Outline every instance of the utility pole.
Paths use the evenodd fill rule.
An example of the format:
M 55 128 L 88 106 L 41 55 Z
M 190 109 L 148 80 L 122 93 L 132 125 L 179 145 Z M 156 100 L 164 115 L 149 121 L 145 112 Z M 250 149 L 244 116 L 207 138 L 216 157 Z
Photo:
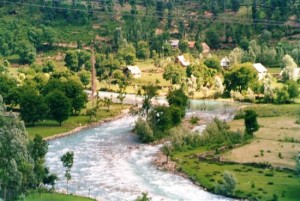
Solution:
M 94 99 L 97 94 L 96 93 L 96 77 L 95 62 L 94 44 L 95 44 L 93 40 L 91 49 L 92 55 L 91 57 L 92 61 L 91 76 L 91 86 L 92 94 L 91 92 L 92 105 L 94 108 Z

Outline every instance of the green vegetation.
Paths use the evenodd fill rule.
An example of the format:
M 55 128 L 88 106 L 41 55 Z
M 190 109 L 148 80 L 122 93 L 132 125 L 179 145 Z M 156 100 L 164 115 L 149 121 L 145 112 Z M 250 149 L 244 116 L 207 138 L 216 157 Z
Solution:
M 176 152 L 171 155 L 173 160 L 177 161 L 178 165 L 178 169 L 188 175 L 188 177 L 202 186 L 211 191 L 214 191 L 215 186 L 223 183 L 222 179 L 224 171 L 228 171 L 233 172 L 238 182 L 238 183 L 234 192 L 234 196 L 246 198 L 256 198 L 260 200 L 271 200 L 274 194 L 278 195 L 279 200 L 290 201 L 297 200 L 300 195 L 298 190 L 300 186 L 299 179 L 293 172 L 287 171 L 260 168 L 247 165 L 219 163 L 200 161 L 199 159 L 188 152 Z M 199 154 L 201 153 L 198 148 L 196 153 Z M 268 172 L 272 172 L 272 176 L 269 176 Z
M 49 171 L 45 166 L 45 156 L 48 150 L 47 144 L 40 136 L 36 136 L 33 141 L 29 141 L 23 122 L 18 119 L 14 114 L 6 112 L 1 95 L 0 95 L 0 139 L 0 157 L 5 160 L 0 160 L 0 175 L 1 185 L 0 191 L 1 199 L 6 200 L 16 200 L 19 195 L 31 189 L 37 189 L 43 184 L 47 184 L 54 185 L 55 181 L 57 178 L 54 174 L 50 174 Z
M 163 105 L 159 105 L 153 106 L 150 100 L 155 97 L 156 91 L 157 89 L 151 85 L 148 85 L 145 89 L 145 94 L 144 99 L 143 106 L 140 112 L 140 116 L 136 123 L 134 130 L 137 134 L 142 142 L 150 142 L 161 139 L 169 134 L 169 130 L 174 127 L 179 125 L 181 123 L 182 119 L 185 115 L 185 109 L 187 105 L 188 98 L 185 94 L 182 88 L 169 92 L 167 98 L 169 105 L 168 107 Z M 144 118 L 141 116 L 145 116 Z
M 100 110 L 95 111 L 95 115 L 92 115 L 91 117 L 87 114 L 86 116 L 84 110 L 81 115 L 76 116 L 72 116 L 67 120 L 60 126 L 53 120 L 45 120 L 42 122 L 37 123 L 34 127 L 29 126 L 26 129 L 30 137 L 31 138 L 32 138 L 37 134 L 41 135 L 43 137 L 48 137 L 53 135 L 62 133 L 70 131 L 78 127 L 82 126 L 108 118 L 110 118 L 119 114 L 122 110 L 126 108 L 126 105 L 125 107 L 120 105 L 115 104 L 110 107 L 110 111 L 103 107 L 102 106 Z M 90 103 L 89 102 L 88 107 L 88 108 L 92 108 Z M 91 110 L 94 111 L 94 109 Z
M 26 198 L 27 201 L 41 201 L 39 200 L 48 201 L 83 201 L 94 201 L 94 199 L 88 198 L 72 195 L 68 195 L 56 193 L 51 193 L 45 192 L 47 193 L 33 193 L 29 194 Z

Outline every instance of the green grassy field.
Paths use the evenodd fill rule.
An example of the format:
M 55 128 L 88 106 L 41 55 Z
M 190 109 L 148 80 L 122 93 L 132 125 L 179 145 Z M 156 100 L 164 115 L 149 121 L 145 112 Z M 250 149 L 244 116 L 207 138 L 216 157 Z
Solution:
M 51 120 L 46 120 L 42 122 L 37 123 L 34 127 L 26 127 L 26 129 L 28 133 L 30 138 L 33 138 L 37 134 L 42 136 L 43 137 L 48 137 L 53 135 L 62 133 L 67 132 L 77 127 L 85 125 L 91 123 L 88 116 L 84 115 L 86 111 L 82 111 L 80 116 L 71 116 L 69 119 L 62 123 L 62 126 L 58 126 L 60 125 L 55 121 Z M 107 108 L 102 108 L 98 111 L 96 116 L 93 120 L 93 122 L 96 122 L 106 118 L 112 117 L 117 115 L 124 109 L 128 107 L 123 105 L 115 104 L 111 106 L 110 110 L 105 109 Z
M 33 194 L 29 194 L 27 198 L 26 196 L 26 201 L 94 201 L 94 199 L 88 198 L 72 195 L 68 195 L 56 193 L 41 193 L 43 194 L 35 193 L 31 193 Z
M 195 155 L 208 151 L 204 146 L 197 149 L 172 153 L 172 159 L 178 164 L 178 169 L 186 174 L 190 179 L 213 192 L 216 184 L 222 182 L 222 176 L 225 171 L 229 171 L 235 174 L 238 181 L 237 188 L 234 195 L 241 198 L 256 198 L 259 200 L 274 200 L 274 195 L 281 201 L 294 201 L 299 199 L 300 195 L 300 177 L 291 170 L 284 170 L 284 168 L 295 169 L 295 155 L 300 152 L 299 136 L 300 130 L 300 125 L 295 123 L 296 119 L 296 115 L 300 110 L 300 104 L 280 105 L 250 105 L 246 109 L 253 109 L 259 114 L 258 121 L 261 127 L 255 134 L 255 138 L 251 142 L 222 154 L 221 159 L 222 163 L 204 161 L 200 161 Z M 231 130 L 244 130 L 244 119 L 236 120 L 229 123 Z M 247 163 L 268 163 L 281 169 L 260 168 L 247 165 Z M 223 161 L 236 162 L 232 164 L 230 164 Z
M 247 109 L 255 110 L 259 117 L 265 117 L 284 116 L 294 116 L 298 114 L 300 114 L 300 104 L 283 104 L 278 105 L 274 104 L 257 104 L 253 105 L 250 105 L 245 108 L 241 109 L 244 110 L 249 110 Z
M 278 200 L 289 201 L 296 201 L 300 196 L 300 182 L 299 178 L 291 172 L 257 168 L 245 165 L 236 164 L 232 165 L 212 163 L 208 162 L 200 161 L 195 157 L 192 157 L 191 151 L 178 153 L 173 154 L 172 159 L 178 161 L 181 171 L 188 175 L 188 177 L 210 191 L 214 191 L 214 186 L 222 181 L 222 174 L 226 171 L 233 172 L 238 181 L 237 189 L 234 194 L 238 197 L 246 198 L 255 197 L 261 200 L 271 200 L 274 194 L 278 196 Z M 197 154 L 201 152 L 201 150 L 197 150 Z

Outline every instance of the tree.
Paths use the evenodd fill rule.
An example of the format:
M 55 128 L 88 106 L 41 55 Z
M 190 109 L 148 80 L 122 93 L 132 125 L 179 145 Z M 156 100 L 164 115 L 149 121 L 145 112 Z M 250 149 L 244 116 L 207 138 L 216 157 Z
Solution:
M 298 97 L 300 93 L 299 86 L 297 82 L 291 80 L 287 82 L 287 89 L 289 96 L 289 97 L 291 100 L 292 101 L 293 99 Z
M 180 49 L 181 53 L 187 53 L 189 48 L 189 45 L 187 40 L 180 40 L 179 43 L 178 48 Z
M 154 98 L 157 95 L 158 87 L 151 84 L 146 85 L 141 88 L 144 90 L 144 98 L 142 108 L 145 112 L 148 119 L 148 114 L 150 109 L 152 105 L 151 101 L 153 97 Z
M 20 113 L 22 120 L 23 120 L 27 123 L 32 123 L 33 127 L 34 126 L 36 122 L 44 119 L 47 111 L 48 107 L 44 100 L 44 99 L 41 95 L 40 96 L 36 90 L 30 88 L 28 89 L 22 90 L 22 92 L 20 96 Z
M 27 41 L 20 41 L 18 45 L 18 51 L 17 51 L 20 57 L 20 59 L 21 63 L 26 64 L 31 64 L 35 61 L 36 57 L 36 50 L 34 46 L 30 43 Z
M 243 64 L 239 66 L 236 66 L 230 71 L 226 73 L 225 74 L 224 79 L 225 91 L 228 95 L 232 90 L 241 92 L 248 89 L 248 87 L 250 87 L 258 80 L 257 73 L 252 66 L 252 64 Z
M 222 70 L 221 69 L 221 67 L 219 59 L 216 57 L 212 57 L 207 59 L 204 61 L 204 64 L 209 68 L 216 69 L 218 71 Z
M 239 0 L 231 0 L 231 7 L 232 11 L 237 12 L 238 11 L 240 7 L 240 3 Z
M 179 88 L 181 89 L 174 90 L 169 92 L 167 96 L 167 99 L 170 106 L 175 106 L 180 108 L 181 110 L 181 117 L 184 117 L 185 113 L 185 110 L 187 106 L 188 102 L 188 98 L 185 93 L 184 94 L 183 88 Z
M 220 37 L 218 33 L 215 29 L 209 29 L 205 34 L 206 41 L 209 46 L 210 47 L 216 49 L 220 47 Z
M 134 131 L 138 136 L 141 141 L 145 143 L 147 143 L 151 142 L 155 140 L 153 131 L 148 122 L 144 120 L 140 117 L 140 119 L 139 117 L 135 123 Z
M 85 105 L 85 104 L 87 101 L 87 96 L 85 92 L 84 93 L 83 88 L 80 82 L 73 80 L 68 80 L 68 82 L 64 83 L 64 91 L 67 98 L 69 98 L 71 105 L 71 111 L 73 115 L 77 115 L 75 114 L 80 111 Z
M 253 136 L 253 133 L 257 131 L 258 131 L 259 127 L 259 125 L 257 121 L 257 115 L 255 111 L 253 110 L 247 110 L 246 109 L 244 118 L 245 128 L 245 133 L 251 136 Z
M 284 67 L 285 66 L 283 70 L 286 74 L 288 79 L 291 80 L 297 81 L 295 80 L 297 80 L 299 76 L 295 74 L 295 70 L 297 67 L 297 65 L 294 60 L 291 56 L 287 54 L 287 56 L 286 54 L 283 58 Z
M 163 72 L 163 77 L 165 80 L 169 80 L 171 83 L 172 84 L 180 84 L 185 76 L 185 72 L 182 66 L 181 66 L 177 64 L 169 64 L 165 69 L 164 74 Z
M 132 43 L 125 43 L 119 48 L 118 52 L 118 56 L 120 57 L 125 61 L 126 65 L 134 65 L 134 64 L 136 60 L 136 50 Z
M 231 64 L 238 64 L 242 62 L 242 59 L 244 55 L 244 51 L 240 48 L 236 47 L 238 48 L 233 49 L 230 53 L 229 55 L 229 59 Z
M 71 105 L 68 98 L 65 96 L 63 92 L 57 90 L 50 93 L 46 96 L 46 102 L 48 105 L 49 109 L 49 113 L 50 117 L 57 121 L 61 127 L 62 122 L 68 119 L 71 109 Z
M 48 174 L 49 172 L 45 166 L 45 158 L 46 154 L 48 151 L 48 144 L 40 135 L 36 135 L 34 139 L 29 144 L 29 151 L 32 158 L 34 162 L 34 167 L 35 179 L 38 187 L 40 186 L 42 182 L 45 183 L 44 180 L 46 179 L 47 181 Z
M 76 51 L 74 51 L 70 50 L 66 52 L 65 60 L 63 61 L 65 61 L 65 65 L 71 70 L 77 72 L 79 70 L 78 67 L 78 55 Z
M 89 83 L 90 83 L 91 79 L 91 73 L 87 71 L 83 70 L 79 73 L 80 82 L 81 81 L 85 88 L 86 88 Z
M 0 74 L 0 94 L 3 98 L 5 103 L 7 103 L 7 98 L 9 94 L 13 89 L 17 87 L 17 82 L 16 80 L 12 78 L 7 75 Z
M 65 172 L 65 176 L 67 180 L 67 195 L 68 193 L 68 185 L 69 179 L 70 181 L 72 177 L 71 176 L 70 172 L 72 167 L 73 167 L 74 157 L 74 153 L 71 151 L 66 152 L 64 155 L 62 155 L 60 159 L 62 163 L 64 168 L 66 168 Z
M 299 176 L 300 174 L 300 153 L 298 153 L 298 155 L 296 157 L 296 172 Z
M 137 45 L 137 49 L 136 54 L 139 59 L 148 59 L 150 55 L 150 52 L 148 43 L 145 41 L 139 41 Z
M 217 184 L 215 188 L 215 192 L 222 195 L 227 195 L 232 196 L 234 194 L 234 190 L 235 190 L 237 184 L 237 180 L 233 173 L 231 173 L 227 171 L 225 171 L 223 175 L 223 184 Z
M 0 95 L 0 180 L 0 184 L 1 192 L 0 199 L 5 201 L 8 200 L 15 200 L 20 193 L 24 193 L 30 185 L 31 180 L 34 176 L 33 169 L 34 165 L 30 155 L 27 148 L 28 146 L 28 136 L 23 122 L 18 119 L 13 113 L 7 113 L 4 107 L 2 98 Z

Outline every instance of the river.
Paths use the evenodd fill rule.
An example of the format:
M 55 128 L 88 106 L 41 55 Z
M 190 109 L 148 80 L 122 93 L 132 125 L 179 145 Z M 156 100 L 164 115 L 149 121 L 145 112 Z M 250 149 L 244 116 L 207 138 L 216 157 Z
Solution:
M 51 172 L 56 173 L 60 179 L 57 183 L 56 188 L 59 191 L 66 191 L 66 180 L 64 177 L 64 169 L 60 160 L 60 156 L 67 151 L 74 151 L 74 164 L 71 173 L 72 178 L 69 184 L 69 192 L 75 194 L 82 195 L 102 200 L 114 201 L 133 200 L 143 192 L 147 192 L 154 201 L 164 200 L 165 201 L 184 201 L 231 200 L 205 191 L 187 179 L 178 175 L 163 171 L 157 169 L 152 163 L 155 153 L 158 152 L 160 145 L 153 146 L 140 144 L 135 135 L 131 133 L 136 117 L 127 116 L 121 119 L 103 124 L 95 128 L 88 130 L 79 132 L 73 135 L 49 141 L 49 150 L 46 159 L 46 163 Z M 217 116 L 224 119 L 230 118 L 231 114 L 224 104 L 219 102 L 211 101 L 205 103 L 197 101 L 193 101 L 190 106 L 191 110 L 186 115 L 197 115 L 210 121 Z M 208 111 L 198 111 L 205 105 Z

